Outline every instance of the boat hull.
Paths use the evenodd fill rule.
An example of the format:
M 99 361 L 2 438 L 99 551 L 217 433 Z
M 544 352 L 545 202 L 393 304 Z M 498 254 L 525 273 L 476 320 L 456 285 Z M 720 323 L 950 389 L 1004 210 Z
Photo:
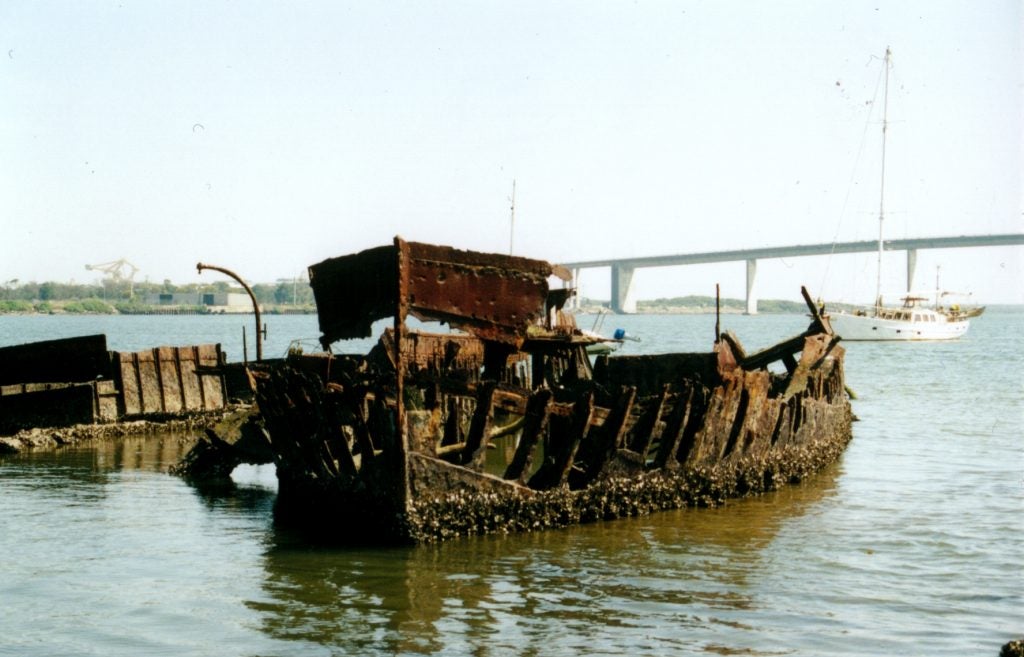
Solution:
M 924 322 L 888 319 L 870 316 L 844 313 L 830 314 L 830 320 L 833 331 L 845 341 L 924 341 L 951 340 L 959 338 L 965 334 L 970 326 L 967 320 Z

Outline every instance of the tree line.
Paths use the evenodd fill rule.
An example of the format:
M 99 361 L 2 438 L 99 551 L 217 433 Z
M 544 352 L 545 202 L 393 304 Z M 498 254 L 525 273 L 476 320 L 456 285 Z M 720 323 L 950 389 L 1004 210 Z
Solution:
M 0 284 L 0 312 L 53 312 L 57 310 L 74 313 L 142 313 L 154 310 L 155 306 L 146 302 L 157 294 L 204 293 L 246 293 L 241 287 L 225 281 L 212 281 L 208 283 L 174 284 L 169 279 L 160 283 L 105 279 L 97 283 L 78 284 L 52 281 L 23 283 L 15 279 Z M 276 283 L 259 283 L 250 285 L 259 305 L 284 309 L 291 307 L 304 310 L 312 309 L 314 303 L 312 290 L 305 281 L 280 281 Z M 203 312 L 203 307 L 195 306 L 194 312 Z

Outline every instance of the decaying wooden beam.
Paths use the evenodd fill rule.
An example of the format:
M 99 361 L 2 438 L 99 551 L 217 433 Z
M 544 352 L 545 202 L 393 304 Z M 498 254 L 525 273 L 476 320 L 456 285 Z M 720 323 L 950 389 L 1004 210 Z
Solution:
M 830 335 L 834 334 L 828 317 L 822 314 L 821 309 L 818 304 L 815 304 L 806 288 L 807 287 L 801 286 L 801 294 L 808 308 L 813 320 L 811 331 L 824 333 Z
M 574 481 L 574 487 L 582 487 L 595 480 L 615 454 L 623 445 L 624 429 L 636 396 L 636 388 L 631 386 L 623 386 L 615 397 L 614 405 L 609 410 L 608 417 L 601 427 L 593 429 L 588 436 L 588 448 L 583 459 L 583 472 L 578 482 Z
M 724 341 L 727 342 L 738 360 L 742 361 L 746 359 L 747 355 L 738 338 L 732 331 L 726 330 L 728 331 L 723 332 L 721 336 Z
M 376 453 L 372 439 L 369 424 L 365 398 L 351 404 L 353 416 L 353 428 L 355 439 L 355 444 L 361 457 L 361 467 L 365 467 L 374 461 Z
M 593 392 L 588 390 L 582 394 L 573 407 L 573 413 L 567 432 L 551 432 L 549 450 L 541 467 L 529 480 L 528 486 L 536 490 L 545 490 L 560 487 L 566 484 L 576 453 L 589 425 L 593 409 Z
M 787 356 L 792 357 L 796 353 L 802 350 L 807 337 L 815 333 L 807 331 L 793 337 L 778 344 L 755 353 L 742 360 L 741 365 L 745 370 L 750 370 L 763 368 L 775 361 L 780 360 Z
M 688 385 L 679 395 L 674 408 L 666 421 L 666 425 L 661 435 L 654 461 L 654 466 L 659 469 L 673 470 L 679 468 L 679 462 L 676 457 L 679 451 L 692 406 L 694 394 L 694 388 Z
M 651 445 L 657 436 L 657 428 L 665 405 L 669 395 L 669 384 L 665 384 L 656 402 L 651 405 L 635 424 L 632 430 L 633 439 L 628 447 L 639 455 L 644 462 Z
M 536 444 L 547 425 L 550 412 L 550 402 L 552 394 L 549 389 L 541 388 L 531 395 L 528 401 L 522 434 L 513 457 L 503 476 L 507 480 L 514 480 L 524 484 L 531 467 Z
M 838 343 L 840 339 L 837 335 L 820 335 L 807 338 L 800 360 L 790 378 L 781 400 L 786 401 L 799 392 L 806 389 L 811 372 L 816 369 Z
M 466 441 L 466 445 L 460 460 L 461 464 L 476 470 L 482 470 L 488 442 L 490 427 L 493 421 L 493 398 L 497 385 L 497 381 L 486 381 L 478 388 L 477 405 L 473 415 Z

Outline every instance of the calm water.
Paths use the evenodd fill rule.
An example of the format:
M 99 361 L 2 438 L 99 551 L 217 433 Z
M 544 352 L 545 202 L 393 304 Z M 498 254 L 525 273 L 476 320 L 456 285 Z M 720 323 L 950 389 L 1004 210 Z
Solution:
M 274 476 L 268 467 L 238 469 L 233 486 L 201 490 L 164 473 L 188 448 L 187 437 L 167 437 L 0 458 L 0 655 L 569 655 L 997 655 L 1003 642 L 1024 635 L 1024 448 L 1024 310 L 994 310 L 974 322 L 967 337 L 953 344 L 848 344 L 847 380 L 859 395 L 854 440 L 838 464 L 801 486 L 712 510 L 687 510 L 533 535 L 471 539 L 431 547 L 381 550 L 316 548 L 273 527 Z M 110 349 L 134 350 L 163 344 L 222 343 L 232 359 L 241 359 L 241 327 L 250 317 L 0 317 L 0 345 L 93 332 L 107 332 Z M 714 317 L 608 317 L 605 332 L 621 326 L 644 341 L 626 346 L 633 353 L 705 349 L 713 336 Z M 725 317 L 750 350 L 803 329 L 807 320 L 797 316 Z M 282 355 L 291 339 L 317 336 L 314 316 L 270 316 L 266 357 Z

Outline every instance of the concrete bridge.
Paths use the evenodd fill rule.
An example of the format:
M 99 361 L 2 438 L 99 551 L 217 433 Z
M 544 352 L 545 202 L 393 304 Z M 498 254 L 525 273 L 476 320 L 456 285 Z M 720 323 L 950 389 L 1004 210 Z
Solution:
M 746 261 L 746 313 L 756 314 L 757 302 L 755 283 L 758 260 L 764 259 L 878 251 L 878 240 L 815 244 L 645 257 L 596 260 L 562 263 L 572 271 L 577 281 L 580 269 L 611 267 L 611 308 L 618 313 L 636 313 L 636 302 L 631 293 L 631 284 L 634 271 L 639 268 L 673 266 L 721 262 Z M 883 251 L 906 251 L 907 291 L 912 290 L 918 250 L 1017 245 L 1024 245 L 1024 233 L 883 240 Z

